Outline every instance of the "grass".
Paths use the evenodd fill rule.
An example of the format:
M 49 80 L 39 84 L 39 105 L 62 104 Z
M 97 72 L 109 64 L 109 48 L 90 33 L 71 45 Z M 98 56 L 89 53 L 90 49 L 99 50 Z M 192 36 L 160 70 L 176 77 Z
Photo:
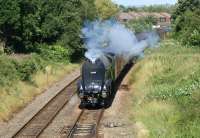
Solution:
M 76 64 L 57 64 L 56 66 L 54 65 L 48 67 L 48 70 L 46 73 L 42 71 L 38 71 L 32 78 L 33 78 L 33 83 L 21 81 L 19 81 L 14 85 L 10 88 L 6 87 L 0 89 L 0 121 L 7 121 L 11 118 L 13 113 L 16 112 L 23 107 L 32 100 L 33 100 L 33 98 L 43 92 L 47 87 L 51 85 L 57 81 L 62 79 L 65 75 L 71 72 L 78 67 L 80 66 Z M 47 73 L 48 71 L 48 76 L 47 78 Z
M 200 49 L 192 47 L 184 47 L 174 40 L 167 40 L 163 42 L 162 41 L 159 48 L 146 51 L 146 57 L 138 62 L 132 70 L 130 75 L 129 82 L 132 86 L 133 95 L 132 102 L 132 108 L 131 112 L 130 119 L 133 122 L 142 124 L 147 133 L 146 133 L 145 137 L 154 138 L 200 138 L 200 109 L 199 111 L 200 103 Z M 140 130 L 134 134 L 138 137 L 140 137 Z

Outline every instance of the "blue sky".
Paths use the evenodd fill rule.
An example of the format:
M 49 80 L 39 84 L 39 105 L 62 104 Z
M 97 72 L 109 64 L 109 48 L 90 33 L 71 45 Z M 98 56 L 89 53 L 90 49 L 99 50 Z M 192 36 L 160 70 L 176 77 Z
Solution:
M 176 0 L 111 0 L 114 2 L 118 4 L 120 4 L 126 6 L 141 6 L 146 5 L 161 4 L 174 4 L 178 1 Z

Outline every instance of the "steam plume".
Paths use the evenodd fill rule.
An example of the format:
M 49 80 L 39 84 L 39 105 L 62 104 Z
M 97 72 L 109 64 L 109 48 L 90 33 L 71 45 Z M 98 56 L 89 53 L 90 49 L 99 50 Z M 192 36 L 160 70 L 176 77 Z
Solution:
M 85 54 L 86 57 L 92 61 L 100 57 L 106 53 L 111 53 L 117 55 L 123 56 L 125 60 L 129 60 L 136 56 L 140 56 L 142 55 L 145 48 L 151 47 L 155 46 L 159 39 L 158 35 L 154 32 L 143 33 L 143 37 L 145 37 L 141 40 L 139 40 L 133 32 L 125 27 L 125 26 L 116 21 L 110 20 L 106 20 L 108 21 L 101 21 L 87 22 L 82 30 L 82 33 L 84 37 L 85 43 L 85 49 L 86 47 L 87 51 Z

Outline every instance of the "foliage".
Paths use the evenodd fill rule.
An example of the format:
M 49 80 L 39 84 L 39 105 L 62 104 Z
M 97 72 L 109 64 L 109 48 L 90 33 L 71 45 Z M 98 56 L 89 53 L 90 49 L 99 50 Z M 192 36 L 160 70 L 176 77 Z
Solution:
M 9 57 L 5 55 L 1 55 L 0 58 L 0 65 L 1 63 L 0 70 L 0 77 L 1 75 L 0 82 L 0 86 L 8 86 L 12 84 L 14 82 L 18 80 L 27 81 L 31 82 L 32 80 L 32 76 L 37 72 L 42 70 L 45 71 L 45 67 L 49 64 L 51 65 L 58 63 L 68 64 L 69 62 L 69 55 L 67 50 L 61 46 L 57 45 L 51 46 L 44 45 L 40 45 L 38 49 L 38 54 L 31 54 L 30 57 L 26 58 L 22 60 L 17 60 L 10 58 Z
M 19 78 L 18 73 L 15 67 L 15 64 L 12 63 L 14 63 L 13 60 L 7 58 L 3 55 L 1 55 L 0 58 L 0 77 L 1 75 L 0 80 L 0 86 L 8 86 L 12 85 L 13 81 L 18 80 Z
M 179 18 L 178 17 L 178 16 L 182 16 L 187 10 L 188 12 L 188 10 L 193 12 L 194 11 L 199 8 L 200 8 L 200 1 L 198 0 L 178 0 L 178 4 L 177 2 L 176 7 L 173 13 L 173 17 L 172 15 L 173 19 Z
M 156 24 L 156 19 L 154 17 L 148 16 L 150 17 L 146 17 L 135 20 L 132 20 L 126 23 L 126 26 L 136 33 L 145 32 L 143 31 L 148 31 L 152 30 L 152 26 Z
M 177 6 L 177 7 L 173 14 L 174 24 L 173 23 L 174 29 L 174 36 L 182 42 L 187 45 L 199 46 L 200 44 L 200 26 L 200 1 L 198 0 L 179 0 Z
M 125 7 L 122 5 L 119 6 L 120 9 L 124 12 L 128 12 L 132 11 L 139 12 L 164 12 L 171 13 L 175 7 L 176 6 L 167 4 L 165 5 L 153 5 L 147 6 L 137 7 L 131 6 L 133 7 Z
M 200 91 L 200 54 L 199 56 L 200 49 L 198 48 L 182 47 L 180 44 L 173 40 L 162 42 L 159 48 L 150 51 L 146 51 L 148 55 L 142 60 L 138 62 L 133 70 L 132 74 L 131 83 L 134 83 L 134 110 L 134 118 L 138 121 L 142 121 L 149 130 L 150 138 L 159 137 L 163 138 L 168 137 L 200 137 L 200 126 L 199 124 L 200 120 L 200 116 L 199 108 L 200 104 L 199 100 L 200 96 L 199 89 Z
M 95 4 L 97 11 L 98 16 L 99 18 L 104 20 L 116 15 L 116 14 L 118 11 L 118 10 L 117 6 L 113 3 L 112 2 L 111 0 L 95 0 Z
M 71 56 L 75 51 L 76 53 L 75 49 L 81 48 L 81 41 L 79 37 L 80 30 L 84 19 L 88 18 L 89 19 L 93 19 L 96 15 L 94 3 L 92 0 L 46 0 L 48 1 L 40 0 L 1 0 L 0 5 L 4 5 L 0 7 L 0 39 L 4 40 L 6 44 L 6 48 L 14 50 L 14 52 L 30 52 L 34 51 L 36 46 L 41 43 L 52 44 L 56 43 L 58 40 L 63 42 L 61 44 L 71 50 Z
M 15 65 L 17 70 L 19 74 L 20 80 L 25 81 L 32 81 L 32 75 L 36 73 L 36 72 L 40 70 L 44 70 L 44 69 L 47 64 L 42 58 L 35 54 L 36 55 L 33 55 L 29 58 L 20 62 L 16 62 L 16 64 Z
M 37 95 L 42 93 L 48 87 L 54 83 L 60 80 L 67 74 L 71 73 L 74 69 L 79 67 L 79 65 L 75 64 L 62 64 L 58 63 L 55 65 L 48 65 L 49 69 L 47 72 L 41 71 L 39 71 L 35 74 L 31 76 L 31 82 L 34 82 L 32 83 L 27 83 L 27 81 L 22 81 L 18 80 L 18 79 L 11 83 L 13 83 L 14 84 L 4 86 L 0 85 L 0 121 L 9 121 L 12 117 L 17 111 L 25 106 L 33 100 Z
M 46 45 L 40 45 L 38 50 L 38 54 L 44 59 L 51 62 L 60 62 L 69 63 L 69 51 L 65 48 L 61 47 L 63 46 L 58 45 L 54 45 L 50 46 Z

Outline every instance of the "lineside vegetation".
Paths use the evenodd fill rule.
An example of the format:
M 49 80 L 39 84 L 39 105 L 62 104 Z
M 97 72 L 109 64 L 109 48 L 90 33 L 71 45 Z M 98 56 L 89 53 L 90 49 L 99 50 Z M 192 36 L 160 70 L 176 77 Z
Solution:
M 138 131 L 135 133 L 136 137 L 165 138 L 196 138 L 200 137 L 200 109 L 199 111 L 200 103 L 200 51 L 200 26 L 199 15 L 200 0 L 179 0 L 172 15 L 173 21 L 172 25 L 173 31 L 170 39 L 161 42 L 159 48 L 146 51 L 146 56 L 137 63 L 131 72 L 129 85 L 132 85 L 133 96 L 132 101 L 132 109 L 130 117 L 130 120 L 136 124 L 136 129 L 138 126 Z
M 200 114 L 199 109 L 200 103 L 199 98 L 200 100 L 200 48 L 195 48 L 183 47 L 181 44 L 174 40 L 167 40 L 161 43 L 160 48 L 148 51 L 145 58 L 141 60 L 137 63 L 132 71 L 130 78 L 130 84 L 132 84 L 133 93 L 132 104 L 132 115 L 130 115 L 130 119 L 135 122 L 143 124 L 146 131 L 146 136 L 152 138 L 158 137 L 163 138 L 186 138 L 193 137 L 195 138 L 200 137 Z M 136 134 L 138 136 L 143 132 L 138 131 Z

